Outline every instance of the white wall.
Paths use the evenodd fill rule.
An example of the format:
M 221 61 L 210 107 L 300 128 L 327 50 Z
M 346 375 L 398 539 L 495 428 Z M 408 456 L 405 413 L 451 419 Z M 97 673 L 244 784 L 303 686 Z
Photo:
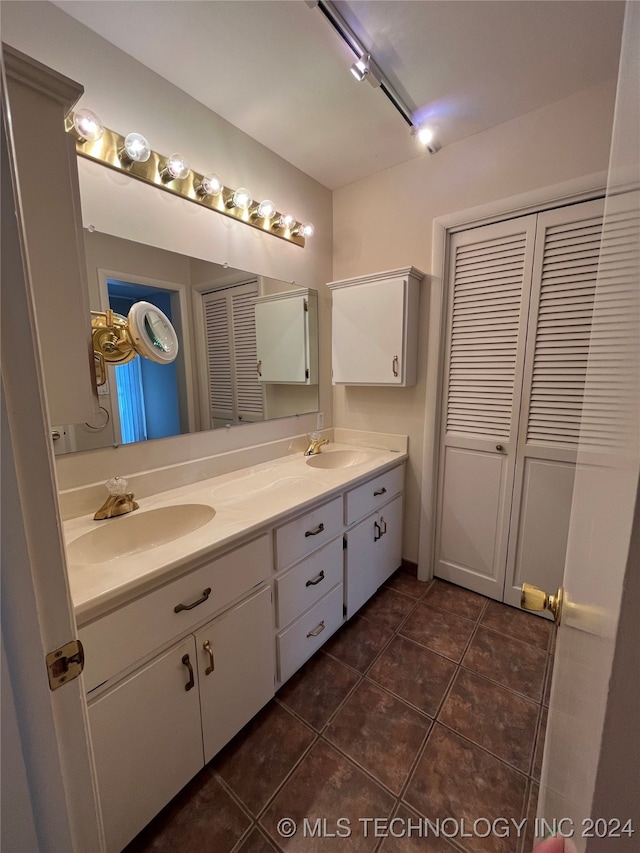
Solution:
M 413 265 L 427 273 L 431 270 L 432 220 L 444 215 L 607 169 L 616 82 L 610 81 L 456 143 L 431 156 L 426 154 L 334 192 L 334 280 Z M 420 515 L 420 498 L 424 420 L 432 416 L 425 408 L 428 359 L 434 358 L 427 336 L 429 317 L 429 284 L 426 278 L 421 291 L 418 385 L 410 389 L 336 388 L 334 394 L 334 425 L 409 435 L 410 464 L 408 469 L 404 557 L 417 562 Z
M 320 356 L 320 402 L 328 426 L 331 422 L 332 398 L 330 379 L 329 295 L 324 285 L 331 277 L 332 227 L 331 192 L 79 23 L 48 2 L 2 2 L 2 40 L 84 85 L 85 93 L 79 104 L 92 108 L 111 129 L 125 134 L 134 129 L 145 134 L 154 150 L 168 154 L 178 149 L 201 174 L 215 170 L 229 187 L 248 186 L 256 198 L 272 198 L 280 210 L 290 211 L 301 221 L 313 221 L 317 231 L 304 249 L 144 184 L 85 160 L 80 162 L 83 225 L 92 225 L 100 232 L 112 234 L 200 258 L 314 288 L 319 290 Z M 184 437 L 164 440 L 161 453 L 150 445 L 104 450 L 58 458 L 57 465 L 60 486 L 100 478 L 105 470 L 140 470 L 157 464 L 158 458 L 180 460 L 304 431 L 309 424 L 291 418 L 287 424 L 241 427 L 233 436 L 208 433 L 195 439 Z M 232 75 L 220 85 L 229 85 Z

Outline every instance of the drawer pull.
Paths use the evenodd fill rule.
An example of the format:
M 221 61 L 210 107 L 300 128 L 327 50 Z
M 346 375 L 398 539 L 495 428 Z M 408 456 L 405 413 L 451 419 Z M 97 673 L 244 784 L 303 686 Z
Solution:
M 385 494 L 387 491 L 386 487 L 382 487 L 381 489 L 374 491 L 373 495 L 375 496 L 379 496 Z
M 321 582 L 325 577 L 324 570 L 321 570 L 319 574 L 314 578 L 309 580 L 305 583 L 305 587 L 314 586 Z
M 324 524 L 320 523 L 316 529 L 308 531 L 305 532 L 305 538 L 312 536 L 318 535 L 320 533 L 324 531 Z
M 214 656 L 209 639 L 203 642 L 203 648 L 207 653 L 210 661 L 209 665 L 205 670 L 205 675 L 209 675 L 214 671 L 215 667 Z
M 377 523 L 379 522 L 374 522 L 374 542 L 378 541 L 382 536 L 381 526 Z
M 321 632 L 325 630 L 325 623 L 323 619 L 316 628 L 306 634 L 307 638 L 314 637 L 318 636 Z
M 185 691 L 189 691 L 195 686 L 194 673 L 192 665 L 189 658 L 189 654 L 185 654 L 182 658 L 182 663 L 187 667 L 189 674 L 189 680 L 185 686 Z
M 188 605 L 183 604 L 179 604 L 174 607 L 174 612 L 178 613 L 182 611 L 188 611 L 193 609 L 202 603 L 206 601 L 211 593 L 211 588 L 207 588 L 203 590 L 202 597 L 192 603 Z
M 399 360 L 397 355 L 396 354 L 393 358 L 392 363 L 392 371 L 394 376 L 396 377 L 399 375 L 398 372 Z

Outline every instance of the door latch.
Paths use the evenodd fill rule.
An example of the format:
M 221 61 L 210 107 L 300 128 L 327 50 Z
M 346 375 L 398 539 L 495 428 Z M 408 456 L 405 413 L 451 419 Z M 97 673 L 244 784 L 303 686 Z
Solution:
M 77 677 L 82 673 L 84 666 L 84 652 L 82 644 L 77 638 L 46 655 L 46 660 L 50 689 L 55 690 Z

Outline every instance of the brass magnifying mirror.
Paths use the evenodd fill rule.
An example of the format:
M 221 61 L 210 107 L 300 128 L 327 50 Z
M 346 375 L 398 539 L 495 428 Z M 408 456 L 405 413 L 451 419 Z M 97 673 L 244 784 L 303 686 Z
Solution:
M 139 355 L 158 363 L 168 364 L 174 361 L 178 354 L 179 346 L 177 335 L 169 319 L 160 309 L 148 302 L 140 301 L 132 305 L 127 318 L 108 309 L 104 312 L 92 311 L 92 340 L 97 369 L 97 385 L 103 385 L 106 381 L 105 363 L 116 365 L 125 364 Z

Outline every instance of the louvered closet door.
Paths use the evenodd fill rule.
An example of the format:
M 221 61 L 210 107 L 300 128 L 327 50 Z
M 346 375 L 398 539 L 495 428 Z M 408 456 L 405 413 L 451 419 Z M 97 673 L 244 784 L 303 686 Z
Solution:
M 524 347 L 533 257 L 536 217 L 528 216 L 455 234 L 450 242 L 448 330 L 439 485 L 435 575 L 501 601 L 503 594 L 521 387 L 524 362 Z
M 232 422 L 234 418 L 235 402 L 232 375 L 232 355 L 231 332 L 232 324 L 228 302 L 224 293 L 215 292 L 202 295 L 204 318 L 210 417 L 211 421 L 210 426 L 214 427 L 223 422 Z
M 603 199 L 540 213 L 538 217 L 518 443 L 517 459 L 504 602 L 519 607 L 521 585 L 525 581 L 552 592 L 562 584 L 587 362 L 589 351 L 604 206 Z M 607 413 L 602 411 L 603 424 Z

